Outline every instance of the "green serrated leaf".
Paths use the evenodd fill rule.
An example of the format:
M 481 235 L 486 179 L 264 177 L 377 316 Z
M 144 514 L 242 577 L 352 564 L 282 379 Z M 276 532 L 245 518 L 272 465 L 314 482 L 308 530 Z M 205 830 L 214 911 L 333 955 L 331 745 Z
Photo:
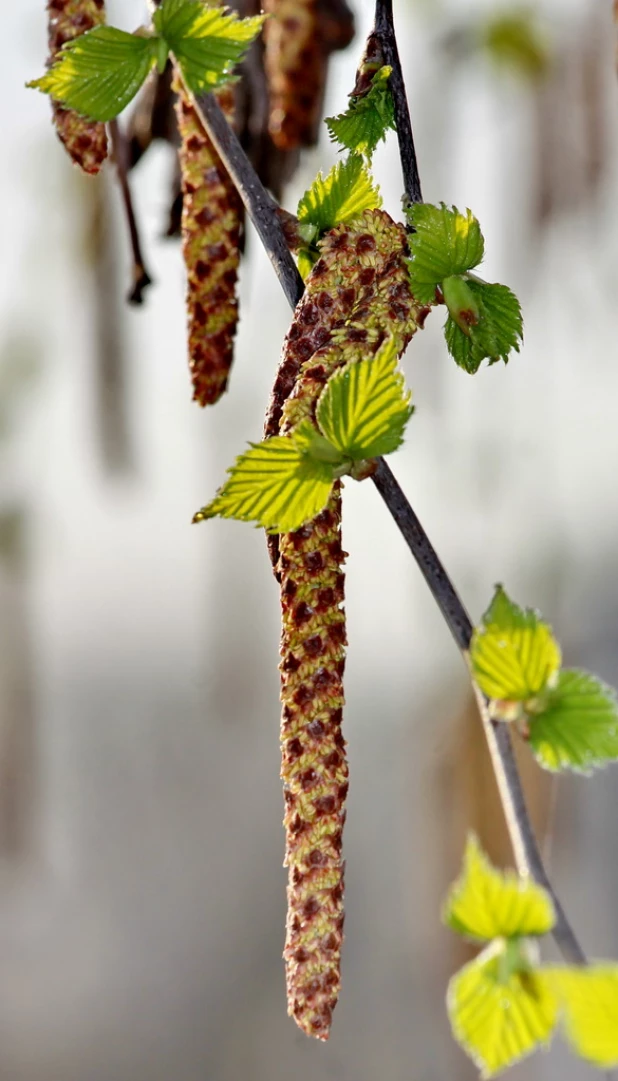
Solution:
M 370 90 L 361 97 L 353 98 L 346 112 L 334 117 L 326 118 L 326 122 L 332 141 L 338 142 L 342 147 L 370 158 L 381 140 L 385 140 L 387 131 L 395 130 L 394 107 L 389 85 L 392 68 L 385 66 L 375 73 Z
M 43 77 L 27 85 L 39 89 L 67 107 L 95 120 L 105 122 L 119 115 L 135 95 L 157 61 L 158 40 L 153 37 L 130 34 L 109 26 L 100 26 L 66 43 L 56 61 Z
M 574 1052 L 597 1067 L 608 1069 L 618 1066 L 618 965 L 598 963 L 585 968 L 546 968 L 544 974 L 558 998 L 563 1009 L 563 1020 L 566 1037 Z
M 411 393 L 406 391 L 403 374 L 398 368 L 397 342 L 392 336 L 384 342 L 374 357 L 348 364 L 330 378 L 318 402 L 316 416 L 320 429 L 332 444 L 338 448 L 344 458 L 360 461 L 390 453 L 401 445 L 407 423 L 413 411 L 410 403 Z
M 483 852 L 475 836 L 471 835 L 467 842 L 462 873 L 451 889 L 443 910 L 443 921 L 458 933 L 475 940 L 489 941 L 497 937 L 538 936 L 548 933 L 555 924 L 555 913 L 551 899 L 545 890 L 528 878 L 524 878 L 511 871 L 501 872 L 494 868 Z
M 499 941 L 491 945 L 473 961 L 465 966 L 451 979 L 447 995 L 447 1007 L 454 1036 L 481 1071 L 481 1077 L 490 1078 L 530 1054 L 540 1046 L 549 1043 L 558 1018 L 558 1002 L 554 991 L 542 973 L 527 968 L 512 972 L 504 964 L 506 946 Z
M 484 253 L 484 241 L 478 221 L 468 209 L 464 216 L 455 208 L 449 208 L 445 205 L 416 204 L 407 210 L 408 219 L 415 231 L 410 237 L 411 258 L 408 263 L 412 288 L 415 297 L 423 304 L 432 304 L 436 302 L 436 287 L 449 277 L 463 274 L 477 266 L 482 260 Z
M 167 42 L 178 63 L 187 86 L 195 94 L 216 90 L 230 80 L 235 68 L 243 58 L 248 48 L 261 30 L 265 17 L 261 15 L 244 19 L 223 8 L 207 7 L 199 0 L 164 0 L 162 6 L 154 13 L 153 22 L 158 32 Z
M 449 314 L 444 330 L 448 349 L 458 365 L 471 374 L 475 373 L 484 359 L 488 359 L 490 364 L 502 359 L 506 364 L 511 350 L 518 352 L 523 334 L 523 323 L 519 301 L 509 288 L 503 285 L 487 283 L 468 278 L 465 283 L 473 296 L 479 313 L 477 323 L 471 322 L 466 329 Z
M 300 224 L 310 224 L 316 227 L 319 235 L 339 224 L 352 222 L 362 211 L 380 208 L 382 203 L 378 188 L 373 184 L 372 177 L 359 154 L 351 154 L 346 161 L 337 163 L 324 179 L 321 172 L 312 185 L 299 202 L 297 214 Z
M 475 629 L 470 646 L 470 661 L 474 680 L 487 697 L 498 701 L 525 702 L 547 691 L 556 681 L 561 661 L 560 649 L 552 634 L 550 626 L 542 621 L 533 610 L 523 610 L 511 602 L 502 588 L 498 587 L 494 601 L 484 616 L 481 626 Z
M 230 476 L 215 498 L 194 516 L 194 523 L 217 516 L 258 523 L 272 533 L 293 532 L 324 509 L 331 492 L 334 476 L 333 466 L 327 462 L 315 459 L 310 452 L 311 437 L 305 429 L 307 425 L 301 425 L 297 431 L 288 436 L 276 436 L 257 444 L 252 444 L 250 450 L 239 456 L 229 472 Z
M 529 740 L 531 749 L 540 765 L 551 771 L 568 769 L 582 773 L 589 773 L 596 767 L 618 760 L 618 702 L 614 691 L 591 674 L 581 670 L 565 669 L 559 674 L 557 687 L 550 693 L 547 704 L 543 710 L 529 715 Z

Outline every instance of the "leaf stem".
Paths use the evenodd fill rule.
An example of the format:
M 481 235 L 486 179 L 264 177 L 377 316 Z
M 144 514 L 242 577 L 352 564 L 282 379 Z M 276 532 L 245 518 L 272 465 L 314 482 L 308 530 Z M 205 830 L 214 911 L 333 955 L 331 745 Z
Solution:
M 490 720 L 486 701 L 475 686 L 477 698 L 505 816 L 519 872 L 531 876 L 549 892 L 554 904 L 557 922 L 553 934 L 564 957 L 569 963 L 586 964 L 586 959 L 545 871 L 529 817 L 507 725 Z M 291 307 L 295 307 L 302 294 L 304 286 L 285 240 L 277 205 L 265 190 L 213 97 L 205 94 L 194 102 L 205 128 L 236 185 L 276 272 Z M 384 459 L 380 459 L 372 479 L 414 557 L 463 656 L 466 661 L 473 625 L 448 575 L 420 522 Z M 417 174 L 414 147 L 412 141 L 401 158 L 408 163 L 409 173 L 406 177 L 406 190 L 410 198 L 420 199 L 420 184 L 412 181 Z M 378 1 L 378 10 L 394 40 L 391 3 Z

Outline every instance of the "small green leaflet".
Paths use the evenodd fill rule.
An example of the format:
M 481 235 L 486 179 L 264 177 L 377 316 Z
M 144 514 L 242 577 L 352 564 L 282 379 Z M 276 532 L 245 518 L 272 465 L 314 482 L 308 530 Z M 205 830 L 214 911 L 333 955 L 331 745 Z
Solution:
M 538 936 L 548 933 L 555 924 L 555 914 L 552 902 L 546 891 L 531 880 L 521 877 L 514 872 L 501 872 L 493 867 L 481 849 L 475 836 L 471 834 L 467 843 L 462 874 L 452 887 L 445 903 L 443 914 L 444 922 L 456 932 L 476 940 L 489 941 L 497 937 Z
M 402 444 L 405 429 L 413 410 L 410 402 L 411 394 L 406 391 L 403 374 L 398 369 L 397 341 L 392 337 L 384 342 L 374 357 L 348 364 L 331 377 L 318 402 L 316 417 L 321 430 L 326 437 L 341 453 L 343 457 L 355 461 L 373 458 L 390 453 Z
M 235 67 L 242 59 L 248 47 L 261 31 L 265 16 L 257 16 L 241 20 L 235 13 L 214 7 L 205 7 L 201 0 L 164 0 L 163 4 L 153 15 L 154 26 L 177 60 L 189 89 L 196 94 L 213 91 L 229 81 Z
M 365 157 L 371 158 L 380 140 L 385 140 L 387 131 L 395 130 L 394 107 L 389 85 L 392 68 L 384 66 L 376 72 L 369 90 L 364 96 L 352 97 L 349 107 L 345 113 L 325 119 L 332 140 L 339 143 L 341 147 L 361 154 Z
M 298 206 L 297 215 L 301 226 L 313 226 L 311 239 L 315 238 L 339 224 L 352 221 L 365 210 L 381 208 L 382 203 L 379 191 L 373 183 L 371 176 L 359 154 L 351 154 L 346 161 L 337 163 L 324 178 L 320 173 L 310 188 L 301 199 Z
M 561 653 L 549 627 L 531 609 L 523 610 L 510 601 L 502 587 L 498 585 L 492 604 L 483 617 L 481 626 L 475 629 L 470 648 L 470 658 L 473 678 L 484 694 L 490 699 L 509 702 L 525 702 L 548 690 L 556 681 L 561 661 Z
M 605 1069 L 610 1069 L 618 1066 L 618 965 L 598 963 L 586 968 L 549 968 L 545 970 L 545 976 L 559 999 L 563 1010 L 563 1021 L 566 1037 L 574 1052 L 595 1066 Z
M 469 277 L 464 281 L 478 310 L 478 321 L 466 323 L 458 319 L 458 311 L 449 307 L 449 313 L 444 330 L 448 349 L 458 365 L 470 374 L 474 374 L 485 358 L 492 364 L 502 359 L 506 364 L 511 350 L 518 352 L 523 335 L 523 323 L 520 304 L 514 293 L 506 285 L 488 283 Z
M 509 972 L 509 966 L 504 964 L 508 944 L 498 940 L 451 978 L 447 995 L 447 1008 L 454 1036 L 480 1069 L 482 1078 L 490 1078 L 531 1053 L 538 1047 L 549 1042 L 558 1019 L 558 1000 L 542 972 L 524 968 Z
M 328 502 L 334 479 L 334 466 L 327 461 L 319 460 L 308 451 L 313 439 L 314 428 L 306 421 L 290 436 L 275 436 L 261 443 L 251 445 L 251 449 L 237 458 L 235 465 L 229 471 L 230 477 L 213 500 L 195 515 L 194 523 L 217 516 L 255 522 L 273 533 L 292 532 L 317 515 Z
M 407 210 L 408 221 L 415 231 L 410 237 L 411 258 L 408 263 L 412 288 L 415 296 L 423 305 L 436 303 L 436 289 L 447 277 L 463 274 L 477 266 L 484 257 L 484 241 L 478 221 L 468 209 L 464 216 L 455 208 L 449 208 L 445 205 L 416 204 Z
M 84 115 L 103 122 L 113 119 L 129 104 L 157 61 L 158 43 L 156 38 L 130 34 L 109 26 L 102 25 L 66 43 L 58 59 L 43 77 L 27 84 L 51 95 L 54 99 Z
M 589 673 L 579 670 L 565 669 L 560 672 L 556 688 L 552 690 L 545 708 L 540 713 L 531 713 L 529 717 L 529 741 L 531 749 L 540 765 L 551 771 L 567 769 L 589 774 L 593 769 L 618 759 L 618 702 L 614 691 Z

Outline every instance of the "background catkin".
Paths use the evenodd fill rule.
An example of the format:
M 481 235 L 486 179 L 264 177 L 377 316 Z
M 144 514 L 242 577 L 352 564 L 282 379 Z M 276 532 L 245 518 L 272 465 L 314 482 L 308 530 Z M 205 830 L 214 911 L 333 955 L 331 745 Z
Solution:
M 286 863 L 289 869 L 287 928 L 285 950 L 288 1010 L 305 1033 L 327 1040 L 341 982 L 340 964 L 344 922 L 342 839 L 348 783 L 348 769 L 341 726 L 346 637 L 345 616 L 340 484 L 336 484 L 327 508 L 315 519 L 294 533 L 279 536 L 276 571 L 281 585 L 282 621 L 281 656 L 282 742 L 282 775 L 285 801 Z M 313 417 L 318 397 L 331 374 L 342 365 L 374 354 L 384 339 L 394 334 L 400 355 L 429 309 L 420 309 L 410 292 L 404 257 L 407 251 L 405 230 L 382 211 L 367 211 L 351 226 L 339 225 L 321 241 L 321 256 L 312 271 L 288 333 L 266 423 L 266 435 L 289 431 L 305 417 Z
M 183 190 L 182 232 L 183 250 L 187 273 L 188 352 L 195 399 L 202 406 L 214 404 L 226 389 L 233 359 L 234 341 L 238 319 L 238 303 L 236 293 L 243 216 L 242 203 L 234 185 L 203 127 L 180 78 L 177 74 L 173 83 L 177 96 L 176 109 L 181 142 L 179 150 Z M 218 92 L 217 99 L 229 122 L 233 124 L 235 107 L 234 88 L 228 85 Z
M 354 31 L 353 15 L 342 0 L 265 0 L 263 8 L 270 16 L 264 27 L 265 61 L 270 103 L 269 129 L 271 137 L 276 146 L 285 151 L 313 145 L 317 139 L 327 76 L 328 60 L 331 51 L 346 47 L 352 39 Z
M 52 102 L 54 121 L 57 133 L 73 161 L 87 174 L 97 174 L 107 156 L 107 137 L 105 124 L 87 119 L 56 102 Z M 48 33 L 51 64 L 56 59 L 59 51 L 65 43 L 106 22 L 104 0 L 48 0 Z

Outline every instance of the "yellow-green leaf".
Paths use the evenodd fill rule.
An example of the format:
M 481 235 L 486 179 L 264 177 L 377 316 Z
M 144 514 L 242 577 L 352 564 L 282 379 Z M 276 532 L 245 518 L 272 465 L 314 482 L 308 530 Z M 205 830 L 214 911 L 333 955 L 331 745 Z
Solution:
M 92 119 L 104 122 L 115 118 L 132 100 L 157 60 L 158 40 L 153 37 L 130 34 L 110 26 L 100 26 L 66 43 L 56 61 L 44 76 L 28 84 L 46 93 L 66 106 Z
M 545 978 L 549 981 L 561 1004 L 566 1037 L 573 1050 L 579 1055 L 597 1067 L 608 1069 L 618 1067 L 618 964 L 598 963 L 586 968 L 549 968 L 545 970 Z
M 544 623 L 534 611 L 521 609 L 511 601 L 501 587 L 497 587 L 495 597 L 480 626 L 475 629 L 470 648 L 470 658 L 474 679 L 487 697 L 499 701 L 526 702 L 555 685 L 561 661 L 560 649 L 548 624 Z
M 558 1017 L 558 1003 L 555 993 L 542 974 L 529 969 L 509 971 L 504 943 L 497 942 L 491 945 L 475 960 L 461 969 L 450 981 L 447 997 L 447 1007 L 454 1036 L 479 1068 L 483 1078 L 491 1078 L 550 1041 Z
M 413 292 L 421 303 L 433 304 L 436 298 L 436 289 L 447 277 L 463 274 L 478 265 L 482 260 L 484 252 L 484 241 L 478 220 L 468 210 L 462 215 L 456 207 L 450 208 L 443 204 L 437 205 L 418 203 L 408 209 L 408 218 L 415 231 L 410 237 L 411 258 L 408 264 Z
M 385 140 L 387 131 L 395 129 L 394 108 L 389 82 L 392 69 L 388 66 L 383 66 L 374 75 L 370 89 L 364 95 L 351 98 L 349 107 L 345 113 L 325 119 L 331 139 L 347 149 L 371 158 L 380 140 Z
M 528 878 L 523 878 L 512 871 L 502 872 L 493 867 L 483 852 L 475 836 L 471 835 L 467 842 L 462 873 L 451 889 L 443 910 L 444 921 L 458 933 L 477 940 L 489 941 L 499 936 L 507 938 L 518 936 L 540 936 L 550 931 L 556 921 L 552 902 L 546 891 Z
M 340 223 L 349 223 L 365 210 L 380 208 L 382 203 L 378 188 L 374 185 L 371 175 L 359 154 L 352 154 L 343 162 L 337 163 L 324 178 L 320 172 L 312 185 L 299 202 L 297 214 L 300 224 L 315 226 L 316 237 Z
M 556 688 L 550 693 L 545 708 L 540 712 L 529 715 L 529 744 L 540 765 L 551 771 L 568 769 L 589 774 L 593 769 L 618 760 L 618 703 L 614 690 L 591 674 L 580 670 L 566 669 L 560 672 Z
M 197 94 L 215 90 L 228 81 L 252 42 L 260 32 L 265 16 L 259 16 L 243 19 L 224 8 L 208 6 L 199 0 L 166 0 L 154 14 L 153 23 L 158 32 L 165 40 L 179 65 L 186 83 L 190 90 Z
M 317 515 L 326 505 L 332 488 L 334 473 L 332 463 L 317 459 L 311 452 L 312 438 L 302 425 L 299 431 L 288 436 L 276 436 L 257 444 L 252 444 L 250 450 L 238 457 L 235 464 L 229 471 L 229 478 L 214 499 L 194 516 L 194 523 L 217 516 L 255 522 L 274 533 L 294 531 Z
M 405 429 L 412 412 L 410 391 L 406 391 L 404 377 L 398 367 L 397 343 L 395 337 L 388 338 L 373 357 L 346 365 L 331 377 L 318 402 L 316 417 L 321 431 L 345 458 L 357 461 L 385 455 L 397 449 L 403 440 Z

